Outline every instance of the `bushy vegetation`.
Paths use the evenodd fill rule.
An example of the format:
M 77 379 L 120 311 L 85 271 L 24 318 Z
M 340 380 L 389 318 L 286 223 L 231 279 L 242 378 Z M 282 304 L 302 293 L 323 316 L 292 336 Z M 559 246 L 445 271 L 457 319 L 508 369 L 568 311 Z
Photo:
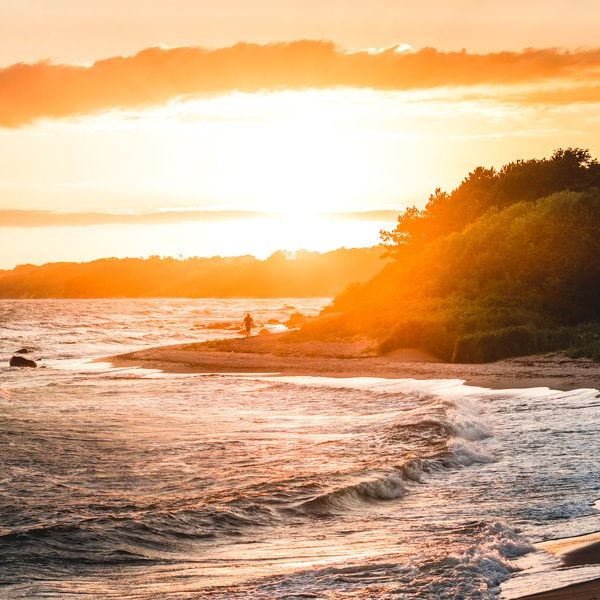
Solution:
M 567 351 L 568 356 L 575 358 L 586 357 L 591 358 L 596 361 L 600 361 L 600 322 L 594 322 L 578 327 L 575 333 Z
M 600 320 L 600 165 L 583 149 L 558 150 L 550 159 L 512 162 L 499 170 L 478 168 L 474 171 L 450 194 L 437 190 L 423 211 L 412 207 L 402 213 L 394 230 L 381 234 L 395 260 L 369 282 L 348 290 L 337 298 L 330 312 L 339 314 L 336 325 L 338 331 L 371 333 L 379 338 L 382 353 L 399 347 L 419 346 L 446 360 L 461 362 L 484 362 L 512 356 L 570 348 L 573 355 L 600 357 L 600 339 L 584 333 L 583 324 Z

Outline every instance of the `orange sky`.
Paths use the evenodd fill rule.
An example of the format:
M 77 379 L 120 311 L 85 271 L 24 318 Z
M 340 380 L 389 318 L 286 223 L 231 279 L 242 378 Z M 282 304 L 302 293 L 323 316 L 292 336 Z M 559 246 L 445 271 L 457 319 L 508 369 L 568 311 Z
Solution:
M 117 54 L 129 54 L 156 44 L 220 47 L 233 44 L 241 40 L 260 43 L 304 39 L 327 39 L 349 48 L 383 47 L 405 41 L 415 47 L 431 46 L 444 49 L 483 51 L 556 46 L 574 48 L 597 45 L 600 25 L 600 4 L 595 0 L 249 0 L 2 0 L 0 27 L 0 64 L 46 59 L 70 62 L 86 61 Z
M 314 249 L 375 243 L 378 229 L 371 221 L 341 225 L 328 240 L 327 227 L 310 220 L 318 213 L 402 208 L 411 203 L 423 204 L 434 187 L 452 188 L 475 165 L 499 165 L 512 159 L 547 155 L 560 146 L 583 146 L 600 156 L 600 50 L 595 49 L 600 22 L 600 4 L 595 0 L 495 1 L 447 0 L 417 2 L 278 0 L 201 2 L 189 0 L 151 1 L 3 0 L 0 24 L 0 154 L 0 268 L 27 261 L 89 258 L 110 255 L 249 253 L 266 254 L 283 244 Z M 276 236 L 272 219 L 254 227 L 255 235 L 246 235 L 243 227 L 227 241 L 228 223 L 173 225 L 160 224 L 60 226 L 51 223 L 31 229 L 2 226 L 8 209 L 101 213 L 206 210 L 242 210 L 276 212 L 283 216 Z M 298 221 L 306 224 L 304 237 L 297 232 Z M 52 243 L 67 236 L 70 245 Z

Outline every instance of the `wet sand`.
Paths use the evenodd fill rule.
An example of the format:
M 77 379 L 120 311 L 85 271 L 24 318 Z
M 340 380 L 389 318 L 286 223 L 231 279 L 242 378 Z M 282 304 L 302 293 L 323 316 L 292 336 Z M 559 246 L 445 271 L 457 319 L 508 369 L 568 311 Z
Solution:
M 336 377 L 369 377 L 435 379 L 461 379 L 472 385 L 498 389 L 541 387 L 563 390 L 583 388 L 600 388 L 600 364 L 586 359 L 571 359 L 558 353 L 508 359 L 486 364 L 454 364 L 444 363 L 424 352 L 413 348 L 401 349 L 385 355 L 378 355 L 369 339 L 350 342 L 318 342 L 297 340 L 289 334 L 271 335 L 153 348 L 102 359 L 118 366 L 135 366 L 160 369 L 168 372 L 253 373 L 275 373 L 285 375 L 306 375 Z
M 574 537 L 551 540 L 537 544 L 537 547 L 545 551 L 559 556 L 565 566 L 570 567 L 578 566 L 586 564 L 600 564 L 600 532 L 593 533 Z
M 536 545 L 540 549 L 558 556 L 561 560 L 564 567 L 571 568 L 586 565 L 600 564 L 600 532 L 568 538 L 547 541 Z M 600 600 L 600 579 L 593 580 L 539 593 L 524 596 L 520 598 L 530 600 Z
M 573 585 L 558 589 L 531 595 L 523 596 L 518 600 L 600 600 L 600 579 Z

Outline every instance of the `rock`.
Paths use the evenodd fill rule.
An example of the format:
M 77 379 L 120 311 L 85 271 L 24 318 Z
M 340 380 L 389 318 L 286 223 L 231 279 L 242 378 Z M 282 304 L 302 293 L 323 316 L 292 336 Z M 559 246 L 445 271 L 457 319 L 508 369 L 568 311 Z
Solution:
M 306 323 L 307 319 L 303 314 L 297 312 L 292 314 L 286 323 L 285 323 L 288 328 L 295 328 L 300 327 Z
M 277 319 L 272 318 L 267 321 L 268 324 L 280 324 L 280 321 Z
M 264 328 L 259 331 L 259 335 L 269 335 L 270 333 L 270 331 L 268 329 Z
M 239 324 L 234 321 L 220 321 L 208 323 L 203 326 L 206 329 L 237 330 L 239 328 Z
M 27 354 L 31 352 L 29 349 L 25 348 L 21 348 L 14 353 L 17 354 Z
M 10 360 L 9 365 L 12 367 L 25 367 L 34 368 L 38 366 L 35 361 L 24 358 L 25 357 L 14 355 Z

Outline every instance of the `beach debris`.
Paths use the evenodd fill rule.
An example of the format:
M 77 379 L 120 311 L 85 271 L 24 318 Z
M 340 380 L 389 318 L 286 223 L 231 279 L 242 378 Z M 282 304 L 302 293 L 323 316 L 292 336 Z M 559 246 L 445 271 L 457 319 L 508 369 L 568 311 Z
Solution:
M 10 367 L 21 367 L 36 368 L 37 366 L 36 362 L 18 355 L 14 355 L 9 362 Z

